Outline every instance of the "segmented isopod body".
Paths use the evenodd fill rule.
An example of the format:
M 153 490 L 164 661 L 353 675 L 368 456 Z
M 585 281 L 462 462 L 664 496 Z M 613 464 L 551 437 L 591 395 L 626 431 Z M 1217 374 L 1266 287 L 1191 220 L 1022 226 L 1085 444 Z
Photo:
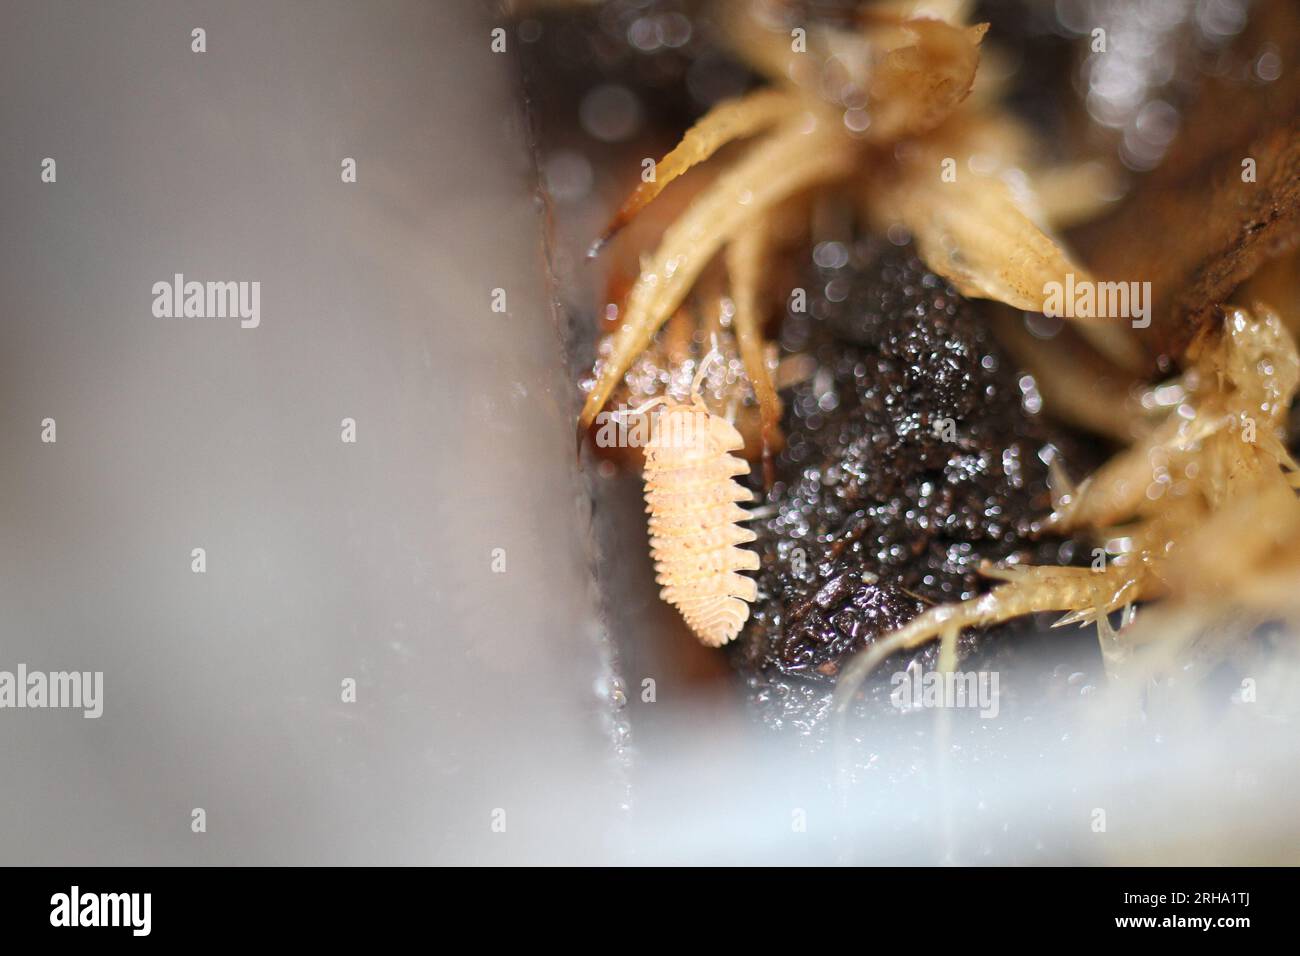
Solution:
M 717 647 L 734 639 L 749 616 L 748 602 L 756 600 L 756 583 L 738 572 L 759 569 L 758 555 L 739 546 L 755 540 L 755 533 L 739 525 L 750 516 L 737 502 L 750 500 L 751 494 L 733 479 L 748 472 L 747 463 L 730 453 L 743 447 L 743 438 L 728 420 L 710 413 L 699 396 L 697 384 L 691 404 L 678 404 L 664 399 L 645 449 L 644 479 L 651 549 L 662 599 L 675 606 L 702 643 Z

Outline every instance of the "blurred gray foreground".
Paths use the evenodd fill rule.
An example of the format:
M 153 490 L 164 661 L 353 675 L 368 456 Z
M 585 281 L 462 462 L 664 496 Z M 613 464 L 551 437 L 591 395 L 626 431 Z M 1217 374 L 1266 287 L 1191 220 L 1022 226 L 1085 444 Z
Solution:
M 0 55 L 0 669 L 104 671 L 104 716 L 88 721 L 78 711 L 0 710 L 0 862 L 102 864 L 628 862 L 1295 861 L 1297 764 L 1290 723 L 1252 717 L 1217 721 L 1177 739 L 1127 728 L 1064 751 L 1045 743 L 1075 734 L 1045 719 L 1002 723 L 994 760 L 918 769 L 912 756 L 891 762 L 887 735 L 862 773 L 837 775 L 832 752 L 808 753 L 751 725 L 732 685 L 664 659 L 626 621 L 663 622 L 634 539 L 626 554 L 596 547 L 589 482 L 573 461 L 574 395 L 544 273 L 541 218 L 511 57 L 490 52 L 491 13 L 477 3 L 71 3 L 4 0 Z M 242 330 L 236 318 L 156 319 L 151 287 L 173 278 L 261 282 L 261 326 Z M 908 748 L 929 748 L 930 714 L 899 723 Z M 645 675 L 658 677 L 655 704 L 639 697 Z M 340 182 L 343 158 L 356 159 L 358 182 Z M 57 160 L 57 182 L 40 181 L 44 157 Z M 206 549 L 207 573 L 191 572 L 191 551 Z M 193 28 L 206 29 L 207 53 L 191 52 Z M 41 442 L 43 419 L 57 421 L 57 443 Z M 508 312 L 491 311 L 493 289 L 505 289 Z M 356 420 L 357 442 L 341 441 L 343 419 Z M 191 832 L 194 808 L 206 811 L 207 832 Z M 1092 829 L 1094 808 L 1107 809 L 1107 832 Z M 356 703 L 341 700 L 346 679 L 356 680 Z

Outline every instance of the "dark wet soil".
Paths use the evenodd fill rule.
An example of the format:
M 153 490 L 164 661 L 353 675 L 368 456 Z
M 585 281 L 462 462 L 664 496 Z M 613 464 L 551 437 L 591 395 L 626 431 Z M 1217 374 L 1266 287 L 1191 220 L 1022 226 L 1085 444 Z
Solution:
M 1062 451 L 1037 412 L 1036 385 L 1012 366 L 975 308 L 921 263 L 911 248 L 876 239 L 819 246 L 805 280 L 806 310 L 788 309 L 781 330 L 782 352 L 809 354 L 817 360 L 814 374 L 784 395 L 787 446 L 776 462 L 777 482 L 758 504 L 759 597 L 746 630 L 731 647 L 733 662 L 746 675 L 764 720 L 810 730 L 823 718 L 836 677 L 848 657 L 912 618 L 930 604 L 966 599 L 989 588 L 977 571 L 981 562 L 1017 557 L 1068 563 L 1076 547 L 1071 541 L 1038 541 L 1034 527 L 1049 511 L 1048 462 Z M 901 669 L 913 657 L 932 668 L 938 651 L 933 645 L 883 668 L 882 675 Z M 867 690 L 863 706 L 890 708 L 879 680 Z M 964 653 L 999 637 L 963 636 Z
M 526 85 L 534 113 L 550 118 L 573 118 L 582 99 L 597 88 L 615 86 L 634 94 L 648 129 L 681 132 L 718 101 L 744 93 L 758 83 L 758 77 L 730 55 L 706 6 L 692 0 L 610 0 L 598 6 L 573 5 L 550 10 L 543 8 L 520 20 L 516 27 Z

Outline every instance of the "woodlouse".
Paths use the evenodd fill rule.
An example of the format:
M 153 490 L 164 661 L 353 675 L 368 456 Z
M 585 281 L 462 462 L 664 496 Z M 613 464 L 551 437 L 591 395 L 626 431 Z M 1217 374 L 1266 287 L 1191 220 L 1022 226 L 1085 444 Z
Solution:
M 655 398 L 635 411 L 641 414 L 654 405 L 663 406 L 656 417 L 645 448 L 644 482 L 651 552 L 662 599 L 676 607 L 702 644 L 718 647 L 734 639 L 749 616 L 749 602 L 756 601 L 756 583 L 738 572 L 759 569 L 758 555 L 739 546 L 755 540 L 755 533 L 739 525 L 750 516 L 738 503 L 751 500 L 751 494 L 733 479 L 748 472 L 748 464 L 731 453 L 743 448 L 743 438 L 729 420 L 711 413 L 701 397 L 700 386 L 710 360 L 718 354 L 713 352 L 703 360 L 692 384 L 690 403 L 677 403 L 666 397 Z

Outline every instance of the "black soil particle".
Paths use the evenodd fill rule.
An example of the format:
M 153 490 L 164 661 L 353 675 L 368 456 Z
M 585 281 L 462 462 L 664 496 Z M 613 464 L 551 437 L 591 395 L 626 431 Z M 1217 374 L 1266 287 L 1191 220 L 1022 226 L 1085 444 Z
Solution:
M 795 292 L 781 328 L 782 353 L 809 355 L 816 361 L 811 376 L 784 394 L 787 447 L 777 460 L 777 481 L 757 504 L 758 596 L 749 625 L 732 646 L 733 661 L 747 676 L 767 722 L 809 730 L 823 720 L 838 673 L 848 657 L 932 604 L 969 599 L 991 585 L 976 572 L 981 563 L 1015 556 L 1058 562 L 1070 558 L 1069 542 L 1036 543 L 1034 529 L 1050 508 L 1046 463 L 1059 453 L 1037 415 L 1035 384 L 1011 365 L 974 307 L 922 264 L 912 248 L 873 240 L 819 245 L 804 283 L 806 302 Z M 924 669 L 934 666 L 938 647 L 931 645 L 881 668 L 881 676 L 901 669 L 915 658 Z M 888 683 L 876 680 L 866 689 L 864 707 L 889 710 Z M 982 638 L 967 632 L 961 649 L 968 654 Z

